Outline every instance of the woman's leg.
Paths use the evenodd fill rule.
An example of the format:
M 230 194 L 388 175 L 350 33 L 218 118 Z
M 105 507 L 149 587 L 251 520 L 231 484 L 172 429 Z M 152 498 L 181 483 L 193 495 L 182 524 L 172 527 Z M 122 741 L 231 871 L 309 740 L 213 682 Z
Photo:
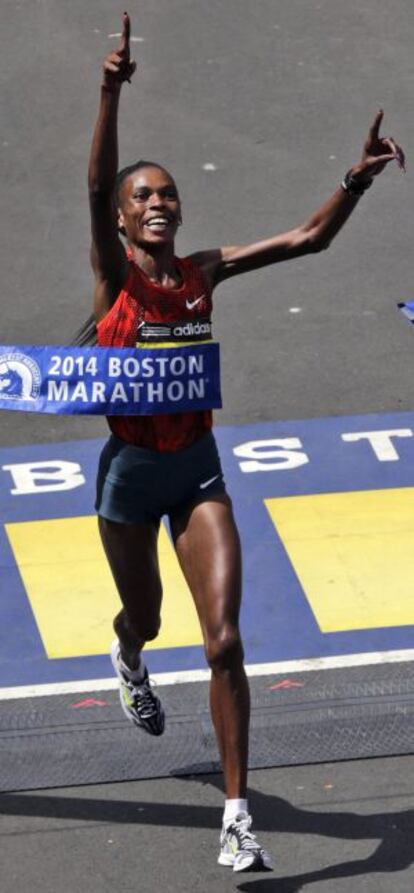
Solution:
M 203 632 L 207 660 L 212 670 L 210 693 L 211 712 L 219 747 L 228 799 L 246 798 L 248 747 L 248 734 L 250 707 L 248 683 L 243 664 L 243 651 L 239 629 L 239 613 L 241 597 L 241 565 L 240 542 L 232 511 L 231 502 L 226 494 L 220 494 L 171 517 L 171 524 L 176 552 L 193 596 Z
M 114 628 L 120 643 L 121 656 L 125 664 L 133 671 L 140 665 L 140 653 L 146 641 L 154 640 L 159 633 L 162 592 L 157 551 L 158 525 L 154 523 L 127 524 L 110 521 L 99 516 L 99 529 L 103 545 L 123 606 L 114 621 Z
M 157 547 L 158 525 L 154 523 L 126 524 L 109 521 L 99 516 L 99 527 L 105 551 L 124 607 L 113 622 L 119 643 L 114 643 L 111 653 L 112 663 L 119 679 L 121 707 L 129 720 L 153 735 L 160 735 L 164 730 L 164 711 L 158 698 L 152 690 L 145 664 L 141 659 L 141 651 L 146 641 L 156 638 L 160 624 L 160 611 L 162 592 L 158 566 Z
M 241 562 L 239 537 L 234 520 L 230 501 L 226 494 L 217 495 L 176 515 L 171 520 L 176 551 L 193 595 L 203 631 L 207 659 L 212 671 L 210 694 L 212 717 L 218 741 L 225 781 L 226 801 L 220 840 L 219 864 L 232 867 L 234 871 L 264 870 L 272 868 L 270 856 L 260 845 L 250 830 L 251 824 L 246 795 L 248 755 L 248 740 L 250 705 L 248 682 L 243 665 L 243 651 L 239 629 L 239 613 L 241 597 Z

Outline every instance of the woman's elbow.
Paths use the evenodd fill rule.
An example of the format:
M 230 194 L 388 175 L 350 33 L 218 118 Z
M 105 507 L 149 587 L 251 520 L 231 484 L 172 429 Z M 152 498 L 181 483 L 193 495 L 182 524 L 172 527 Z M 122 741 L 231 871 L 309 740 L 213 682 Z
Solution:
M 327 250 L 330 246 L 331 240 L 325 237 L 315 236 L 310 241 L 309 253 L 318 253 Z
M 294 248 L 299 253 L 304 255 L 309 254 L 318 253 L 327 249 L 330 245 L 331 239 L 316 230 L 310 230 L 302 229 L 298 231 L 295 241 Z
M 326 251 L 329 247 L 331 243 L 331 238 L 321 233 L 316 232 L 312 233 L 308 233 L 306 242 L 307 244 L 307 254 L 319 254 L 320 251 Z

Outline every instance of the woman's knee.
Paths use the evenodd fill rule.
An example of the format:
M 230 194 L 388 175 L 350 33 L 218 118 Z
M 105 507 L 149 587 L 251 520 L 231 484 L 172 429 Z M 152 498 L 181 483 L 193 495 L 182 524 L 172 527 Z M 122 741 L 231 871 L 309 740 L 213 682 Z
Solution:
M 149 618 L 143 621 L 140 619 L 136 624 L 136 631 L 140 638 L 147 642 L 155 640 L 159 633 L 161 625 L 161 618 L 159 617 Z
M 233 669 L 243 663 L 244 653 L 239 628 L 231 626 L 225 626 L 214 635 L 207 635 L 205 646 L 206 659 L 213 672 L 220 672 Z
M 159 600 L 145 609 L 142 604 L 136 607 L 132 605 L 125 606 L 115 619 L 114 624 L 115 630 L 121 638 L 127 637 L 141 640 L 145 642 L 150 642 L 157 638 L 159 632 L 161 627 L 161 617 L 159 609 Z

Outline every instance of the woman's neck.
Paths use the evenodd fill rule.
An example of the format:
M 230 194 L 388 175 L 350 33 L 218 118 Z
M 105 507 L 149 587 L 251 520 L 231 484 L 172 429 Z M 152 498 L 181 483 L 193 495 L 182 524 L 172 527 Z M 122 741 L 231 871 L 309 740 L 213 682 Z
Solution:
M 163 246 L 156 246 L 156 249 L 150 252 L 147 248 L 129 244 L 129 248 L 134 261 L 150 280 L 167 287 L 174 287 L 181 282 L 180 274 L 177 268 L 174 253 L 174 246 L 170 244 Z

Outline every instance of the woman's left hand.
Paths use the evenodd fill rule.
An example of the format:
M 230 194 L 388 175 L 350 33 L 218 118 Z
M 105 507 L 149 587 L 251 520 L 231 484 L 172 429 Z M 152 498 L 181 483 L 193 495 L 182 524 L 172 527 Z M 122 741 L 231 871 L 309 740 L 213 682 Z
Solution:
M 353 169 L 353 176 L 361 177 L 361 179 L 368 179 L 376 176 L 381 173 L 388 164 L 392 161 L 396 161 L 400 169 L 405 171 L 405 158 L 403 150 L 395 141 L 392 137 L 380 137 L 379 133 L 384 113 L 381 109 L 377 114 L 370 128 L 367 139 L 364 145 L 362 157 L 360 164 Z

